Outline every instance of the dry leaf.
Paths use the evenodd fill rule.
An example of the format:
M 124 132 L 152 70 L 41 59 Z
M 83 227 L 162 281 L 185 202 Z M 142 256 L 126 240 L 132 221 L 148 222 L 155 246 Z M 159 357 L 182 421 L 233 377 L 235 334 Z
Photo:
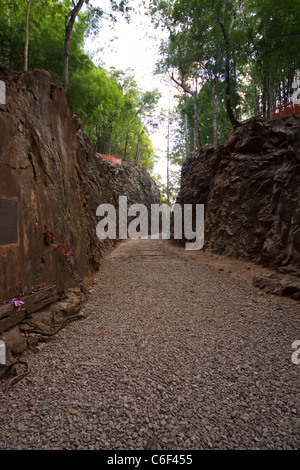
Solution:
M 201 425 L 206 426 L 208 424 L 208 420 L 206 418 L 202 418 L 200 422 Z
M 74 408 L 72 408 L 68 410 L 70 414 L 76 414 L 80 411 Z

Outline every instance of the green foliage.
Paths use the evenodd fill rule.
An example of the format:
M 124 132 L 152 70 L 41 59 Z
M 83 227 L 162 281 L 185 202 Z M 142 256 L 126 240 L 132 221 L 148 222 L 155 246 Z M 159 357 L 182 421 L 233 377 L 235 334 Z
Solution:
M 176 199 L 180 188 L 180 183 L 181 177 L 180 172 L 177 168 L 176 170 L 171 170 L 169 180 L 169 184 L 165 183 L 161 175 L 156 174 L 152 175 L 152 176 L 158 187 L 160 191 L 161 195 L 161 202 L 164 204 L 168 204 L 168 195 L 169 197 L 169 206 L 172 207 L 176 203 Z
M 149 11 L 154 23 L 165 30 L 168 38 L 161 44 L 161 53 L 156 72 L 168 75 L 179 91 L 177 117 L 173 123 L 173 147 L 169 153 L 171 168 L 181 166 L 186 156 L 187 148 L 191 151 L 195 145 L 213 143 L 228 138 L 233 123 L 243 121 L 291 99 L 293 79 L 300 66 L 299 48 L 300 44 L 300 0 L 183 0 L 149 0 Z M 94 65 L 93 61 L 84 51 L 84 43 L 87 36 L 99 33 L 100 20 L 116 21 L 118 12 L 129 18 L 130 10 L 127 0 L 110 0 L 110 9 L 104 10 L 92 0 L 85 0 L 84 7 L 77 17 L 72 31 L 70 49 L 68 102 L 72 110 L 82 118 L 84 129 L 94 143 L 99 153 L 111 153 L 136 162 L 149 171 L 152 167 L 156 157 L 149 134 L 158 124 L 158 119 L 154 117 L 159 95 L 157 90 L 140 90 L 130 73 L 116 70 L 108 71 Z M 28 69 L 43 68 L 49 70 L 55 84 L 62 85 L 62 79 L 65 31 L 65 17 L 79 0 L 32 0 L 29 19 Z M 27 0 L 0 0 L 0 63 L 22 72 L 24 65 L 25 21 Z M 169 190 L 172 185 L 170 177 Z
M 198 131 L 201 145 L 217 142 L 228 138 L 234 123 L 242 122 L 284 103 L 290 101 L 293 91 L 292 84 L 300 68 L 300 0 L 189 0 L 150 0 L 149 12 L 155 25 L 164 29 L 167 37 L 162 43 L 156 72 L 169 77 L 179 92 L 179 103 L 177 107 L 177 124 L 173 137 L 174 144 L 170 156 L 170 164 L 181 166 L 186 156 L 187 150 L 193 150 L 195 146 L 195 135 Z
M 148 132 L 152 124 L 151 118 L 151 112 L 159 97 L 158 90 L 141 92 L 133 78 L 122 72 L 114 70 L 110 73 L 100 67 L 93 66 L 89 71 L 76 73 L 71 77 L 68 92 L 68 103 L 73 112 L 83 120 L 83 129 L 95 145 L 98 153 L 111 154 L 139 163 L 145 170 L 152 170 L 155 158 L 154 151 Z
M 299 47 L 300 43 L 300 1 L 288 0 L 284 2 L 277 0 L 173 0 L 166 1 L 151 0 L 149 10 L 155 24 L 163 25 L 168 34 L 168 39 L 161 45 L 161 57 L 157 67 L 157 72 L 179 77 L 178 82 L 191 85 L 193 79 L 197 76 L 201 86 L 198 92 L 199 122 L 200 140 L 202 144 L 213 142 L 215 127 L 219 140 L 225 138 L 231 124 L 228 125 L 229 110 L 225 101 L 227 86 L 230 91 L 230 105 L 236 120 L 244 120 L 263 112 L 267 108 L 273 107 L 289 100 L 292 93 L 291 87 L 296 71 L 300 69 Z M 192 145 L 192 107 L 190 97 L 187 109 L 190 145 Z M 178 109 L 180 116 L 180 126 L 184 125 L 182 101 Z M 216 116 L 212 119 L 213 109 L 212 101 L 216 107 Z M 225 75 L 227 63 L 229 76 Z
M 61 86 L 62 80 L 62 64 L 64 48 L 65 22 L 65 17 L 68 11 L 68 2 L 64 2 L 57 0 L 33 0 L 30 8 L 29 31 L 29 47 L 28 68 L 32 70 L 36 68 L 45 69 L 51 73 L 54 83 Z M 2 14 L 0 21 L 0 62 L 6 66 L 15 70 L 22 71 L 24 66 L 25 17 L 26 13 L 26 0 L 0 0 L 0 6 Z M 78 70 L 88 70 L 92 64 L 91 59 L 83 52 L 84 37 L 86 26 L 86 16 L 79 16 L 74 28 L 71 40 L 70 57 L 70 76 Z
M 295 72 L 300 69 L 300 58 L 299 54 L 300 42 L 300 4 L 299 0 L 287 0 L 284 2 L 277 0 L 265 1 L 267 0 L 249 0 L 245 2 L 244 19 L 244 24 L 247 29 L 252 49 L 252 77 L 262 94 L 261 101 L 261 107 L 263 112 L 267 105 L 266 100 L 269 92 L 270 98 L 269 106 L 273 107 L 289 100 L 292 93 L 292 83 L 295 76 Z
M 83 120 L 83 129 L 90 138 L 99 153 L 113 154 L 136 162 L 146 170 L 152 170 L 155 159 L 155 153 L 149 136 L 156 123 L 152 118 L 152 113 L 159 99 L 159 91 L 141 91 L 132 77 L 124 72 L 113 70 L 109 72 L 93 63 L 91 58 L 84 52 L 84 43 L 87 36 L 99 33 L 99 20 L 116 21 L 118 12 L 129 18 L 130 11 L 128 0 L 110 1 L 110 10 L 105 11 L 91 0 L 85 0 L 85 7 L 77 16 L 71 36 L 69 63 L 69 84 L 67 94 L 69 108 Z M 32 0 L 29 19 L 28 70 L 37 68 L 49 70 L 56 85 L 62 85 L 62 80 L 66 16 L 78 2 L 67 0 Z M 27 0 L 0 0 L 1 15 L 0 20 L 0 64 L 21 72 L 24 68 L 25 23 Z
M 122 94 L 115 80 L 110 77 L 104 69 L 94 67 L 87 72 L 77 72 L 71 77 L 68 92 L 68 103 L 73 112 L 79 116 L 83 121 L 83 128 L 92 141 L 96 146 L 98 153 L 108 153 L 111 145 L 111 138 L 112 128 L 119 115 L 119 111 L 122 104 Z

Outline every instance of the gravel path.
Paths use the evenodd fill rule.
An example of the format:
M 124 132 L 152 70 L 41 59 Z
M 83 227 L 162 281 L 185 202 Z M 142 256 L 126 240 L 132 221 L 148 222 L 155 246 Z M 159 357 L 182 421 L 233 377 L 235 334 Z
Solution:
M 141 240 L 121 243 L 104 261 L 88 301 L 83 307 L 85 318 L 69 325 L 50 342 L 43 344 L 39 352 L 28 352 L 26 356 L 31 373 L 6 392 L 0 391 L 0 449 L 60 449 L 143 450 L 149 438 L 156 436 L 162 450 L 240 449 L 300 449 L 299 420 L 299 367 L 292 362 L 292 343 L 300 338 L 300 311 L 298 302 L 260 294 L 244 281 L 233 278 L 209 266 L 201 265 L 194 256 L 179 257 L 180 249 L 171 248 L 168 241 Z

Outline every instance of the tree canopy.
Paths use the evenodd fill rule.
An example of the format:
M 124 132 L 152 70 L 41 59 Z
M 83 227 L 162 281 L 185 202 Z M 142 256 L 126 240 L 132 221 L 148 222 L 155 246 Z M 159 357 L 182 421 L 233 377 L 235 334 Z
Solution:
M 156 28 L 164 30 L 164 38 L 161 43 L 160 56 L 157 61 L 156 72 L 167 77 L 178 91 L 177 124 L 170 160 L 172 165 L 181 165 L 188 152 L 207 144 L 215 144 L 229 137 L 231 130 L 254 116 L 264 116 L 271 119 L 271 109 L 291 101 L 295 90 L 293 86 L 300 77 L 300 0 L 287 0 L 283 2 L 279 0 L 150 0 L 148 11 Z
M 85 52 L 85 40 L 90 35 L 99 34 L 100 21 L 117 21 L 117 13 L 124 14 L 129 21 L 130 11 L 128 0 L 110 1 L 110 9 L 106 11 L 95 5 L 94 1 L 46 0 L 0 0 L 1 15 L 0 20 L 0 63 L 17 71 L 30 70 L 38 68 L 47 70 L 51 73 L 54 84 L 66 88 L 69 108 L 83 120 L 83 129 L 90 138 L 99 153 L 110 153 L 136 162 L 145 169 L 150 171 L 153 167 L 155 159 L 155 151 L 151 143 L 150 132 L 156 123 L 151 118 L 151 112 L 156 105 L 160 96 L 157 90 L 140 90 L 135 81 L 126 71 L 108 70 L 94 64 L 92 57 Z M 65 69 L 66 43 L 71 17 L 73 21 L 69 36 L 67 74 Z
M 172 118 L 173 145 L 168 157 L 170 162 L 180 167 L 188 152 L 207 144 L 215 144 L 229 137 L 231 130 L 254 116 L 263 114 L 270 119 L 272 108 L 290 102 L 295 94 L 295 82 L 300 79 L 300 0 L 189 0 L 146 0 L 147 11 L 156 27 L 165 30 L 155 72 L 164 75 L 177 90 L 178 105 Z M 125 15 L 129 21 L 131 11 L 130 0 L 110 0 L 108 10 L 98 7 L 95 0 L 0 0 L 0 62 L 10 68 L 20 71 L 38 68 L 46 69 L 51 73 L 54 83 L 65 88 L 70 108 L 83 120 L 83 128 L 94 144 L 99 153 L 110 153 L 136 162 L 147 170 L 152 170 L 156 156 L 150 139 L 151 132 L 159 123 L 154 117 L 160 94 L 157 89 L 141 90 L 130 72 L 116 69 L 108 70 L 94 63 L 92 58 L 85 50 L 85 42 L 88 35 L 99 34 L 101 21 L 117 21 L 118 14 Z M 170 172 L 177 188 L 177 177 L 172 169 Z M 173 186 L 170 179 L 168 189 Z
M 187 114 L 191 125 L 191 111 L 190 100 L 194 100 L 193 133 L 199 132 L 199 136 L 194 136 L 194 146 L 223 139 L 231 127 L 238 126 L 240 122 L 271 109 L 278 105 L 290 101 L 292 93 L 292 84 L 300 67 L 300 0 L 288 0 L 284 2 L 277 0 L 151 0 L 149 11 L 157 27 L 162 27 L 168 31 L 168 38 L 161 44 L 161 57 L 157 65 L 157 71 L 168 75 L 181 92 L 179 111 L 182 117 Z M 206 122 L 210 120 L 210 131 Z

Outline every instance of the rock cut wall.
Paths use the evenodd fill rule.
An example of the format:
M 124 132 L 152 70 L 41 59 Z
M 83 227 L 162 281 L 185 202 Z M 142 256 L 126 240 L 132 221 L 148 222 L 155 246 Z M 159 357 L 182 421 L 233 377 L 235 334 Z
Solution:
M 219 254 L 246 259 L 270 268 L 290 266 L 300 270 L 300 115 L 286 117 L 276 121 L 265 121 L 261 119 L 255 119 L 235 131 L 234 137 L 227 142 L 220 143 L 216 149 L 212 146 L 207 146 L 192 153 L 183 165 L 181 187 L 177 202 L 181 204 L 205 204 L 205 238 L 204 249 Z
M 40 284 L 56 283 L 62 289 L 69 288 L 90 277 L 99 267 L 104 251 L 115 244 L 115 240 L 99 240 L 96 235 L 96 208 L 103 203 L 117 204 L 119 195 L 128 196 L 128 203 L 142 203 L 148 205 L 161 202 L 159 190 L 149 175 L 132 162 L 126 162 L 121 166 L 104 160 L 97 156 L 95 150 L 81 129 L 81 121 L 69 110 L 63 89 L 53 85 L 51 75 L 42 69 L 19 74 L 0 66 L 0 79 L 6 84 L 6 104 L 0 105 L 0 219 L 2 224 L 0 242 L 0 303 Z

